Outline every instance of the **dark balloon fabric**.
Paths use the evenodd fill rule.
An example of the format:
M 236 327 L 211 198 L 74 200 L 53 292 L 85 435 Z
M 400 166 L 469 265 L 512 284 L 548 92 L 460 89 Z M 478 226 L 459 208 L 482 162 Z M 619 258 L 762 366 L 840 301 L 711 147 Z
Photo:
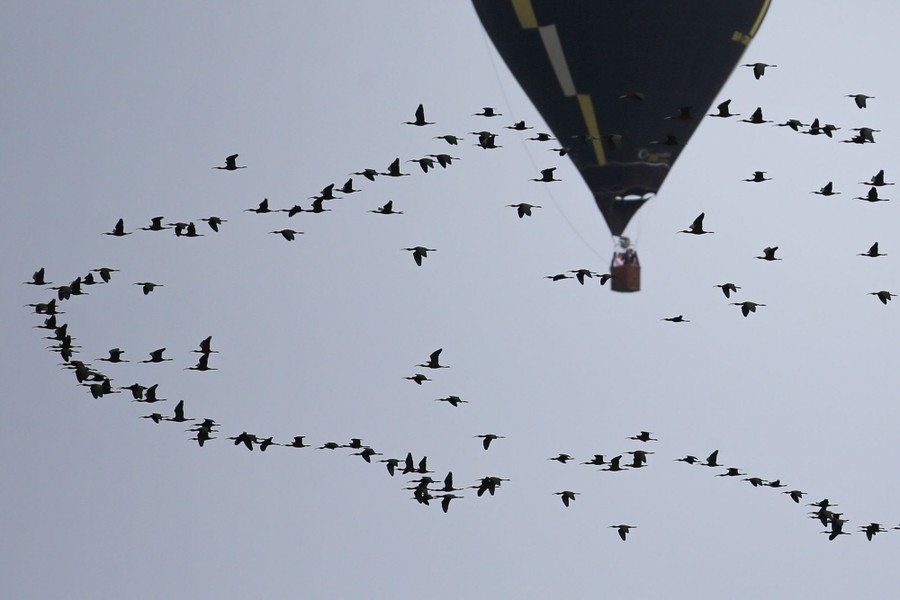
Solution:
M 771 0 L 473 0 L 476 12 L 497 49 L 562 146 L 571 147 L 569 155 L 589 187 L 613 235 L 621 236 L 633 215 L 648 198 L 657 193 L 669 171 L 757 31 Z M 740 107 L 743 113 L 754 107 Z

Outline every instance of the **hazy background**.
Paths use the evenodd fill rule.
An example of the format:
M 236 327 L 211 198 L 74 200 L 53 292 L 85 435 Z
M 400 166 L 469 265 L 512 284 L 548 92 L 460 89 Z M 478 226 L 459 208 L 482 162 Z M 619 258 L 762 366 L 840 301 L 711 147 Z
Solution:
M 836 123 L 835 139 L 720 119 L 704 120 L 660 191 L 631 224 L 643 267 L 643 291 L 632 295 L 542 277 L 580 267 L 606 272 L 612 247 L 606 226 L 572 165 L 528 138 L 543 122 L 498 58 L 469 3 L 404 2 L 9 3 L 0 26 L 0 73 L 5 83 L 2 123 L 2 367 L 7 386 L 0 429 L 3 481 L 0 595 L 10 598 L 363 597 L 633 597 L 885 596 L 892 588 L 900 535 L 893 531 L 869 543 L 856 529 L 874 520 L 889 528 L 900 523 L 900 489 L 895 478 L 897 302 L 884 306 L 867 292 L 898 291 L 898 188 L 880 188 L 892 202 L 869 204 L 855 199 L 879 168 L 900 179 L 894 25 L 900 11 L 893 2 L 833 3 L 776 0 L 742 61 L 777 63 L 759 82 L 739 67 L 719 95 L 746 117 L 759 105 L 768 120 Z M 55 286 L 102 266 L 118 268 L 111 282 L 60 304 L 80 354 L 120 385 L 158 383 L 164 404 L 134 404 L 127 392 L 95 400 L 60 363 L 27 303 L 46 302 L 54 292 L 20 284 L 42 265 Z M 453 500 L 448 514 L 410 501 L 407 479 L 341 450 L 280 448 L 249 452 L 224 439 L 244 431 L 286 442 L 301 434 L 314 446 L 360 437 L 385 457 L 426 456 L 437 480 L 452 470 L 458 487 L 490 474 L 510 478 L 494 495 Z M 689 453 L 703 458 L 716 448 L 725 465 L 805 491 L 804 504 L 826 497 L 839 504 L 853 535 L 830 542 L 786 495 L 672 460 Z M 429 174 L 404 161 L 405 178 L 352 179 L 361 192 L 325 204 L 332 212 L 259 215 L 243 211 L 268 198 L 272 208 L 287 208 L 358 171 L 449 150 L 460 161 Z M 598 473 L 594 467 L 545 460 L 563 451 L 580 461 L 639 448 L 656 451 L 639 472 Z M 221 422 L 220 438 L 199 449 L 184 425 L 137 418 L 156 411 L 169 415 L 180 398 L 188 417 Z M 120 216 L 132 232 L 162 214 L 166 222 L 195 221 L 204 238 L 177 238 L 169 231 L 105 237 Z M 727 280 L 742 287 L 736 299 L 768 304 L 746 319 L 713 286 Z M 191 372 L 200 339 L 213 335 L 212 372 Z M 881 129 L 874 145 L 839 144 L 862 125 Z M 483 151 L 467 131 L 499 130 L 499 150 Z M 449 369 L 427 371 L 414 367 L 440 346 Z M 713 236 L 678 235 L 703 210 Z M 436 248 L 419 268 L 402 248 L 416 244 Z M 523 201 L 543 205 L 529 220 L 504 205 Z M 546 185 L 527 181 L 551 165 L 562 182 Z M 435 126 L 407 127 L 419 102 Z M 267 232 L 286 227 L 305 231 L 293 244 Z M 565 488 L 582 493 L 568 510 L 553 493 Z M 233 152 L 246 170 L 211 170 Z M 163 345 L 172 363 L 138 364 Z M 784 261 L 769 263 L 752 258 L 772 244 Z M 198 219 L 212 215 L 229 220 L 216 235 Z M 491 122 L 471 115 L 489 104 L 505 114 Z M 844 95 L 861 92 L 875 96 L 864 111 Z M 116 346 L 130 363 L 95 362 Z M 431 138 L 446 132 L 466 137 L 457 148 Z M 485 453 L 475 434 L 505 434 Z M 625 439 L 642 429 L 660 439 L 645 445 Z M 856 257 L 877 240 L 887 258 Z M 457 408 L 433 400 L 452 393 L 470 402 Z M 403 216 L 370 214 L 390 199 Z M 609 525 L 637 525 L 624 544 Z M 521 119 L 536 127 L 525 134 L 501 128 Z M 420 386 L 401 378 L 418 371 L 434 379 Z M 810 195 L 831 180 L 841 196 Z M 756 170 L 766 170 L 772 182 L 743 183 Z M 139 280 L 164 284 L 144 297 Z M 692 322 L 674 325 L 660 320 L 678 313 Z

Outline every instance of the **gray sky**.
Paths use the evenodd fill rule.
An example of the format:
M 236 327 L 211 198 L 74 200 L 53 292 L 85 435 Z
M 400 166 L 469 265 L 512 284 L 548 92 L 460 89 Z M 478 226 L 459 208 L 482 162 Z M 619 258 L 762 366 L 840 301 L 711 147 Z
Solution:
M 848 4 L 777 0 L 743 59 L 778 64 L 760 81 L 739 67 L 719 95 L 745 116 L 761 105 L 768 120 L 821 118 L 842 127 L 833 140 L 729 120 L 705 119 L 660 191 L 631 224 L 643 266 L 643 291 L 630 295 L 542 276 L 583 267 L 606 272 L 612 247 L 605 225 L 572 164 L 504 129 L 496 152 L 474 148 L 472 135 L 454 149 L 432 136 L 480 130 L 485 123 L 470 114 L 489 104 L 504 113 L 495 129 L 523 119 L 540 129 L 541 119 L 506 70 L 466 2 L 192 3 L 12 3 L 0 23 L 3 159 L 2 277 L 5 402 L 0 437 L 4 484 L 1 596 L 12 598 L 297 596 L 339 598 L 485 595 L 543 597 L 877 596 L 891 589 L 898 532 L 867 542 L 859 525 L 900 523 L 900 489 L 891 445 L 900 411 L 893 399 L 897 303 L 882 306 L 868 291 L 898 291 L 897 187 L 882 188 L 886 204 L 855 201 L 875 171 L 900 179 L 892 63 L 900 48 L 892 27 L 899 9 L 891 2 Z M 113 281 L 60 305 L 80 354 L 120 385 L 158 383 L 163 404 L 138 405 L 125 393 L 94 400 L 45 348 L 39 317 L 21 305 L 49 300 L 52 291 L 19 284 L 42 265 L 55 286 L 101 266 L 114 267 Z M 489 474 L 509 478 L 492 498 L 467 490 L 448 513 L 410 501 L 407 479 L 341 450 L 280 448 L 250 453 L 225 439 L 244 430 L 282 442 L 303 434 L 313 446 L 359 437 L 386 457 L 425 456 L 438 479 L 451 470 L 459 487 Z M 803 504 L 827 497 L 841 506 L 853 535 L 830 542 L 786 495 L 673 461 L 686 453 L 704 457 L 716 448 L 722 463 L 808 493 Z M 244 213 L 263 199 L 287 209 L 356 171 L 450 150 L 459 162 L 426 174 L 404 161 L 406 178 L 353 181 L 362 192 L 328 203 L 331 213 L 297 215 Z M 564 451 L 580 461 L 641 448 L 655 451 L 645 469 L 614 474 L 546 459 Z M 138 418 L 157 410 L 169 415 L 180 398 L 189 418 L 211 417 L 223 425 L 216 439 L 200 450 L 180 424 Z M 121 239 L 103 235 L 121 217 L 131 232 L 156 217 L 198 223 L 202 240 L 140 230 Z M 727 280 L 742 286 L 737 298 L 767 304 L 745 320 L 713 285 Z M 422 387 L 404 379 L 439 346 L 450 369 L 432 371 Z M 198 342 L 213 335 L 212 372 L 192 372 Z M 880 128 L 874 145 L 839 144 L 861 126 Z M 712 236 L 677 235 L 703 210 Z M 527 220 L 503 205 L 523 200 L 544 206 Z M 436 248 L 419 268 L 402 248 L 416 244 Z M 406 127 L 420 101 L 436 126 Z M 563 181 L 549 186 L 527 181 L 551 165 Z M 306 232 L 291 244 L 268 232 L 285 226 Z M 876 97 L 864 111 L 843 96 L 859 91 Z M 211 170 L 233 152 L 247 170 Z M 877 241 L 889 256 L 875 260 L 855 256 Z M 753 260 L 769 245 L 779 245 L 780 263 Z M 228 220 L 216 235 L 198 220 L 212 214 Z M 552 494 L 565 488 L 581 493 L 568 509 Z M 826 198 L 809 194 L 831 180 L 842 195 Z M 160 346 L 173 362 L 138 364 Z M 130 363 L 95 362 L 116 346 Z M 475 434 L 505 434 L 485 453 Z M 645 445 L 625 439 L 643 429 L 660 439 Z M 637 525 L 625 544 L 608 525 Z M 370 214 L 390 199 L 403 216 Z M 457 408 L 433 400 L 453 393 L 469 402 Z M 768 171 L 770 183 L 743 183 L 756 170 Z M 146 297 L 134 282 L 164 284 Z M 678 313 L 692 322 L 674 325 L 660 320 Z

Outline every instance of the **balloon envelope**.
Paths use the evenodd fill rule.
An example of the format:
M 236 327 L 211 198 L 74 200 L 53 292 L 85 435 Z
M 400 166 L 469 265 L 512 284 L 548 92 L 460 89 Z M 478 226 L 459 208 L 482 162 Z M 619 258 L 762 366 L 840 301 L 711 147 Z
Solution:
M 497 49 L 562 146 L 571 148 L 569 155 L 588 186 L 613 235 L 621 236 L 633 215 L 650 196 L 654 195 L 756 32 L 768 8 L 769 0 L 472 0 L 478 16 Z

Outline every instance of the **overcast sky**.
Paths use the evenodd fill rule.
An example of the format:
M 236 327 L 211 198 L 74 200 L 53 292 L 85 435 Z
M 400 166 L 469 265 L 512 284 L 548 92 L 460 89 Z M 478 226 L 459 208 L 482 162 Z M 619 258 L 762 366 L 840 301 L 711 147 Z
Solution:
M 493 49 L 469 3 L 394 2 L 134 3 L 12 2 L 0 24 L 0 73 L 5 83 L 2 122 L 2 369 L 7 384 L 0 438 L 4 486 L 1 597 L 10 598 L 308 597 L 312 598 L 495 597 L 879 597 L 892 591 L 900 531 L 867 540 L 858 528 L 874 520 L 889 528 L 900 524 L 896 453 L 897 301 L 883 305 L 869 291 L 900 291 L 900 190 L 881 187 L 886 203 L 856 201 L 879 168 L 890 182 L 900 178 L 894 27 L 900 9 L 890 2 L 776 1 L 741 62 L 777 63 L 760 81 L 738 67 L 718 97 L 745 116 L 761 105 L 768 120 L 819 119 L 841 127 L 833 139 L 722 119 L 704 119 L 660 191 L 629 226 L 643 264 L 643 291 L 619 295 L 595 282 L 551 281 L 543 277 L 581 267 L 605 273 L 612 250 L 609 232 L 572 163 L 504 126 L 522 119 L 541 131 L 543 122 Z M 61 363 L 28 303 L 47 302 L 55 291 L 23 283 L 41 266 L 54 286 L 101 267 L 117 268 L 110 282 L 59 304 L 81 359 L 111 377 L 115 386 L 158 383 L 163 403 L 138 404 L 125 392 L 95 399 Z M 359 437 L 385 458 L 426 457 L 436 480 L 452 471 L 458 488 L 490 475 L 508 478 L 492 497 L 465 490 L 447 512 L 411 501 L 410 480 L 342 450 L 316 450 L 328 440 L 344 444 Z M 244 212 L 267 197 L 272 208 L 288 208 L 365 168 L 385 169 L 398 156 L 408 177 L 352 180 L 360 192 L 326 203 L 331 212 L 295 215 Z M 187 417 L 219 421 L 218 437 L 199 449 L 184 424 L 138 418 L 153 412 L 169 415 L 183 398 Z M 805 505 L 826 497 L 839 504 L 852 534 L 830 542 Z M 771 490 L 673 459 L 716 451 L 722 464 L 789 487 Z M 653 450 L 646 468 L 611 474 L 578 462 L 639 449 Z M 244 431 L 286 442 L 301 434 L 313 447 L 246 451 L 226 439 Z M 489 104 L 505 115 L 492 123 L 503 149 L 482 151 L 467 132 L 485 128 L 476 112 Z M 155 218 L 196 223 L 202 239 L 138 230 Z M 767 304 L 746 319 L 714 286 L 728 280 L 742 287 L 735 299 Z M 447 150 L 461 160 L 427 175 L 407 160 Z M 211 372 L 192 372 L 199 340 L 212 335 Z M 713 236 L 677 235 L 702 211 Z M 875 144 L 840 144 L 863 126 L 878 128 Z M 506 205 L 525 201 L 544 207 L 522 220 Z M 404 126 L 421 102 L 434 126 Z M 437 347 L 448 370 L 417 369 Z M 561 182 L 546 185 L 528 181 L 552 165 Z M 435 248 L 419 268 L 404 247 Z M 779 262 L 755 260 L 765 246 L 779 246 Z M 245 170 L 213 170 L 236 152 Z M 304 232 L 292 243 L 268 232 L 289 227 Z M 97 362 L 117 346 L 131 363 Z M 448 132 L 466 137 L 457 148 L 432 138 Z M 139 364 L 161 346 L 172 362 Z M 227 220 L 216 234 L 199 219 L 213 215 Z M 852 92 L 875 96 L 864 111 L 853 105 Z M 636 525 L 624 544 L 609 525 Z M 371 214 L 390 199 L 402 215 Z M 886 258 L 857 257 L 877 241 Z M 841 196 L 812 195 L 831 179 Z M 456 408 L 434 400 L 451 394 L 468 401 Z M 581 493 L 567 509 L 554 491 Z M 121 217 L 130 236 L 106 236 Z M 654 432 L 655 443 L 627 440 L 642 430 Z M 502 434 L 486 452 L 477 434 Z M 434 380 L 420 386 L 403 378 L 419 372 Z M 146 297 L 134 282 L 163 284 Z M 547 460 L 561 452 L 576 457 L 569 465 Z M 801 506 L 780 491 L 804 490 Z M 744 183 L 758 169 L 773 181 Z M 660 320 L 682 313 L 688 324 Z

